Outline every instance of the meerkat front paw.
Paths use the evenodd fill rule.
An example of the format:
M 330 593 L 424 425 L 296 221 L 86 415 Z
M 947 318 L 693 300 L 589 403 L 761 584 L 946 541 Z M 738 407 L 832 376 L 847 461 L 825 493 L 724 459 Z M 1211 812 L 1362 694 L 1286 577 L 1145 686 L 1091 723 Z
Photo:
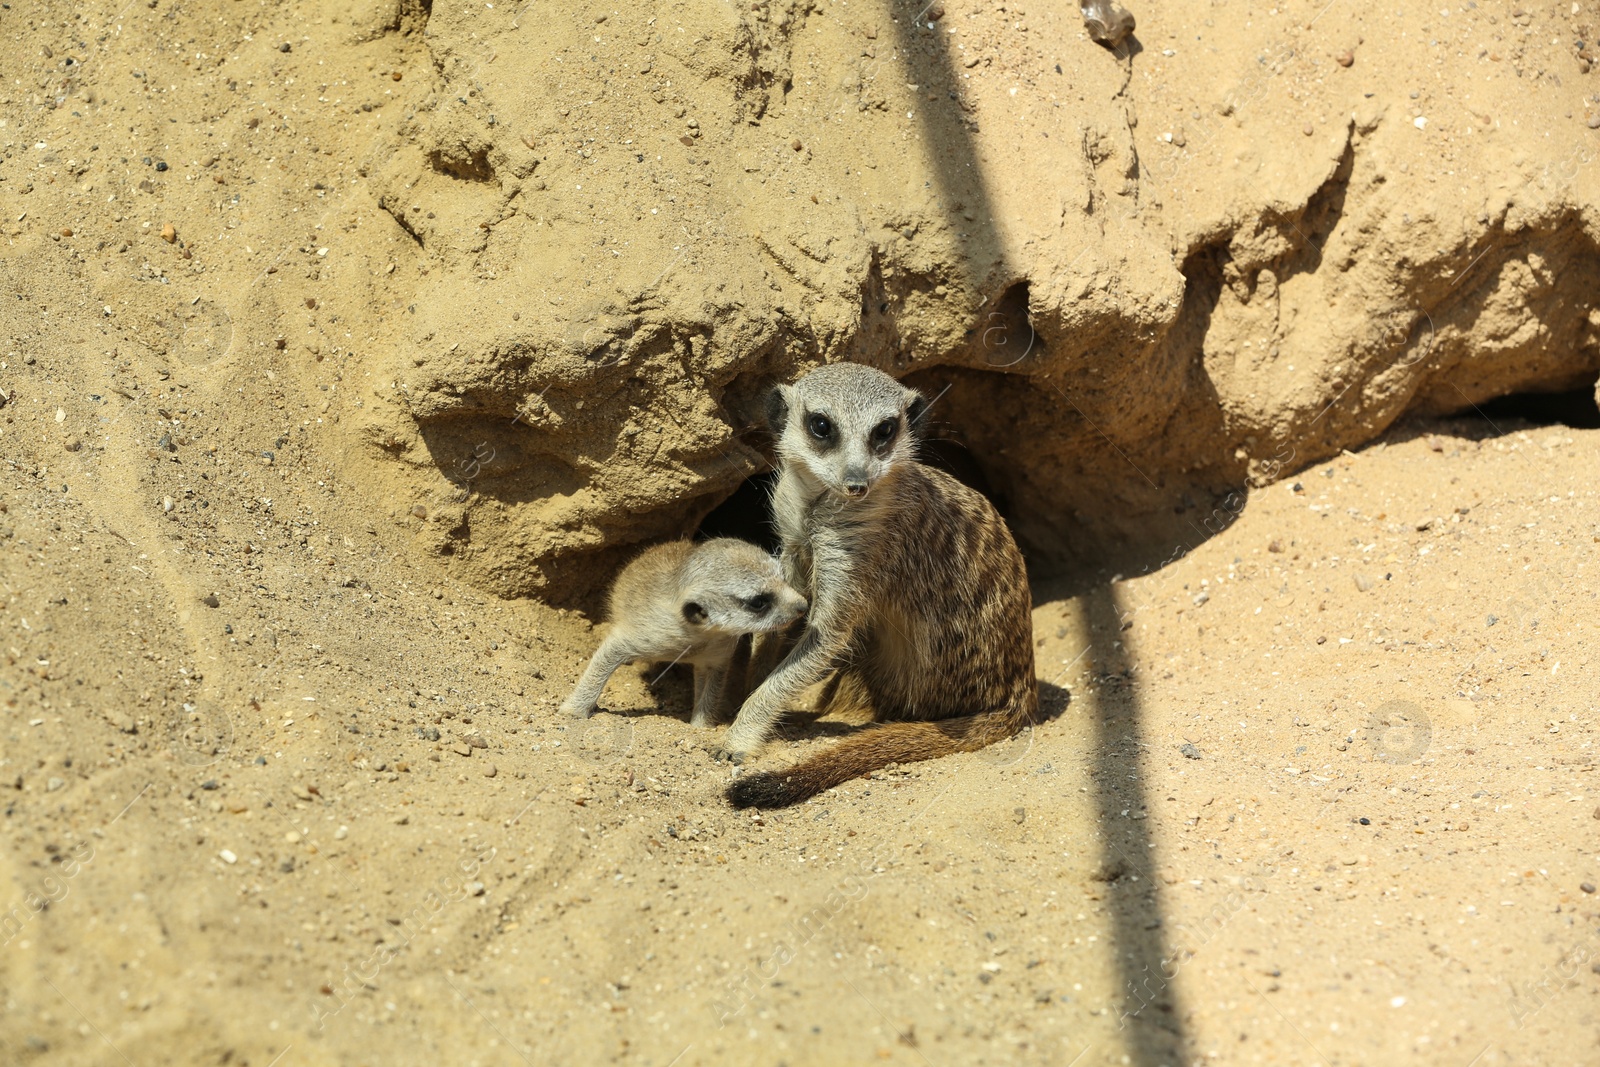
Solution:
M 586 719 L 590 717 L 594 709 L 593 706 L 586 707 L 573 703 L 569 701 L 561 706 L 561 712 L 573 718 L 580 719 Z
M 717 745 L 710 749 L 712 757 L 715 762 L 730 762 L 736 765 L 742 765 L 750 758 L 751 754 L 741 750 L 733 750 L 723 745 Z

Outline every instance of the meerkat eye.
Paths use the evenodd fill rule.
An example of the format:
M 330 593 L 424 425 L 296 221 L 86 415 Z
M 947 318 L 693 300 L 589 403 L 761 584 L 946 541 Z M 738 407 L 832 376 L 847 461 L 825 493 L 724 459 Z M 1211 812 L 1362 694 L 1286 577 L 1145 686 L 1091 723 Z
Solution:
M 809 415 L 806 421 L 807 428 L 813 437 L 819 440 L 825 440 L 833 433 L 833 424 L 828 417 L 818 414 Z
M 881 447 L 893 439 L 899 428 L 899 420 L 895 417 L 881 422 L 871 431 L 871 440 L 874 445 Z
M 762 594 L 743 601 L 744 605 L 752 614 L 761 615 L 769 611 L 773 603 L 773 597 L 769 594 Z

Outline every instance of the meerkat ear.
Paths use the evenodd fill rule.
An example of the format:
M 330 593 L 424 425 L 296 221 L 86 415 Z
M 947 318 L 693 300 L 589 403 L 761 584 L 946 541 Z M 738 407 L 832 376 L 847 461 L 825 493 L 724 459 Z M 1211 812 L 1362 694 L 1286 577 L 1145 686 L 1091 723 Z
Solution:
M 767 393 L 765 401 L 765 414 L 769 429 L 775 438 L 781 436 L 788 417 L 789 406 L 789 386 L 778 384 Z
M 684 602 L 681 610 L 684 617 L 689 623 L 696 625 L 703 625 L 709 617 L 703 606 L 693 601 Z
M 906 415 L 909 431 L 915 438 L 922 439 L 924 428 L 922 421 L 929 408 L 929 403 L 919 392 L 907 389 L 907 400 Z

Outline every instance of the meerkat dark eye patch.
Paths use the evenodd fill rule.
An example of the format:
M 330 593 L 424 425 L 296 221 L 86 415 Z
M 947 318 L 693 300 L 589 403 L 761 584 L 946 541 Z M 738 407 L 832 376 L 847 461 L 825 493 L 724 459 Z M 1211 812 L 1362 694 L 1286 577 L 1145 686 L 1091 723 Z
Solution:
M 692 624 L 700 625 L 706 622 L 709 616 L 703 606 L 696 602 L 691 601 L 683 603 L 682 612 L 685 619 Z
M 870 435 L 870 440 L 873 447 L 881 449 L 893 441 L 899 432 L 900 423 L 898 418 L 890 418 L 882 421 L 873 428 Z
M 823 442 L 829 441 L 833 437 L 835 428 L 831 419 L 824 415 L 814 413 L 807 416 L 805 422 L 807 430 L 814 439 Z
M 762 615 L 768 612 L 773 604 L 773 597 L 769 594 L 761 594 L 741 601 L 745 608 L 753 614 Z

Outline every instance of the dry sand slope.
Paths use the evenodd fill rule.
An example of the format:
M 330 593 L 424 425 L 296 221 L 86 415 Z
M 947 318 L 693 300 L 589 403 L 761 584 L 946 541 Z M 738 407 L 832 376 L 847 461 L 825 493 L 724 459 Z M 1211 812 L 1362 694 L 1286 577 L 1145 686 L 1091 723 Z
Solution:
M 1085 109 L 1110 124 L 1085 155 L 1099 215 L 1064 214 L 1060 197 L 1033 206 L 1069 228 L 1037 244 L 997 223 L 933 255 L 861 239 L 855 215 L 908 195 L 891 138 L 875 171 L 849 130 L 804 127 L 805 143 L 862 153 L 860 181 L 772 245 L 807 282 L 740 261 L 738 241 L 701 250 L 692 278 L 725 275 L 780 324 L 761 336 L 730 299 L 704 312 L 689 285 L 583 325 L 536 304 L 469 319 L 508 294 L 470 289 L 476 273 L 538 271 L 475 227 L 504 207 L 474 177 L 473 126 L 448 114 L 456 47 L 493 8 L 433 10 L 453 36 L 428 45 L 426 4 L 12 3 L 0 9 L 0 476 L 0 1064 L 1187 1064 L 1583 1064 L 1600 1044 L 1596 755 L 1600 417 L 1572 393 L 1565 424 L 1488 407 L 1441 420 L 1451 382 L 1481 398 L 1531 383 L 1593 386 L 1592 170 L 1548 171 L 1597 144 L 1575 5 L 1453 9 L 1449 55 L 1401 16 L 1330 10 L 1315 76 L 1251 81 L 1252 50 L 1279 39 L 1275 11 L 1217 3 L 1193 16 L 1221 45 L 1198 61 L 1272 106 L 1290 188 L 1276 208 L 1203 163 L 1154 223 L 1114 189 L 1173 123 L 1124 120 L 1210 83 L 1149 74 L 1178 40 L 1178 11 L 1138 11 L 1146 49 L 1127 69 L 1076 36 L 1071 9 L 949 8 L 982 24 L 978 80 L 1012 62 L 1100 71 Z M 1121 577 L 1095 553 L 1068 572 L 1041 571 L 1034 622 L 1051 723 L 987 752 L 878 773 L 787 812 L 733 813 L 679 677 L 620 671 L 594 720 L 577 727 L 554 713 L 597 638 L 586 617 L 515 593 L 542 567 L 575 590 L 604 584 L 623 544 L 695 518 L 759 461 L 732 413 L 745 386 L 818 357 L 958 344 L 965 320 L 934 300 L 939 257 L 983 252 L 948 291 L 1029 280 L 1044 307 L 1089 309 L 1059 329 L 1175 329 L 1184 396 L 1132 403 L 1124 432 L 1171 402 L 1201 469 L 1192 480 L 1063 413 L 1113 414 L 1143 379 L 1003 409 L 1008 390 L 918 363 L 930 385 L 955 377 L 944 419 L 1041 538 L 1071 520 L 1116 536 L 1137 506 L 1170 516 Z M 1404 237 L 1399 202 L 1363 222 L 1385 235 L 1326 308 L 1318 250 L 1291 251 L 1275 277 L 1182 273 L 1191 245 L 1220 240 L 1260 267 L 1298 219 L 1345 145 L 1318 86 L 1354 38 L 1380 49 L 1431 48 L 1426 65 L 1379 64 L 1365 83 L 1413 134 L 1411 78 L 1447 113 L 1472 66 L 1526 91 L 1526 128 L 1478 156 L 1512 168 L 1507 206 L 1443 244 L 1431 227 Z M 1463 362 L 1446 376 L 1406 331 L 1303 384 L 1252 363 L 1262 332 L 1316 349 L 1360 308 L 1380 255 L 1473 263 L 1480 242 L 1493 273 L 1461 284 L 1430 274 L 1440 348 Z M 806 71 L 889 47 L 836 5 L 779 9 Z M 562 376 L 594 327 L 644 353 L 637 382 L 573 371 L 542 409 L 514 355 Z M 1380 123 L 1383 183 L 1418 197 L 1476 146 L 1400 142 Z M 578 233 L 545 249 L 575 295 L 591 244 L 565 194 L 503 217 L 532 232 L 559 215 Z M 972 91 L 998 175 L 1048 173 L 1049 158 L 1003 158 L 1011 83 L 996 76 Z M 726 211 L 746 158 L 702 152 L 718 194 L 662 192 L 698 226 Z M 747 107 L 756 87 L 704 49 L 691 104 Z M 532 438 L 458 418 L 468 386 L 543 420 Z M 898 318 L 863 323 L 855 254 L 890 264 Z M 591 385 L 614 407 L 641 393 L 632 447 L 577 403 Z M 525 26 L 572 36 L 595 12 L 555 1 L 516 9 Z M 413 200 L 403 175 L 449 119 L 460 136 Z M 826 744 L 848 724 L 797 725 L 765 758 L 776 766 Z M 1071 483 L 1075 471 L 1110 495 L 1027 512 L 1027 493 Z M 669 404 L 683 437 L 649 415 L 680 356 L 697 384 Z M 996 427 L 1068 426 L 1030 465 Z M 1099 282 L 1080 291 L 1063 248 L 1093 231 Z M 808 262 L 788 250 L 813 230 L 855 249 Z M 1198 287 L 1216 302 L 1197 319 L 1165 303 Z M 702 311 L 723 349 L 673 333 Z M 677 161 L 657 177 L 698 185 L 699 163 Z M 1217 117 L 1186 129 L 1196 144 L 1234 128 Z M 950 366 L 992 365 L 993 352 L 951 349 Z M 1055 351 L 1082 376 L 1118 367 Z M 654 64 L 699 62 L 681 47 L 650 52 Z M 802 47 L 806 27 L 855 42 Z M 1010 178 L 995 195 L 1014 208 L 1028 189 Z

